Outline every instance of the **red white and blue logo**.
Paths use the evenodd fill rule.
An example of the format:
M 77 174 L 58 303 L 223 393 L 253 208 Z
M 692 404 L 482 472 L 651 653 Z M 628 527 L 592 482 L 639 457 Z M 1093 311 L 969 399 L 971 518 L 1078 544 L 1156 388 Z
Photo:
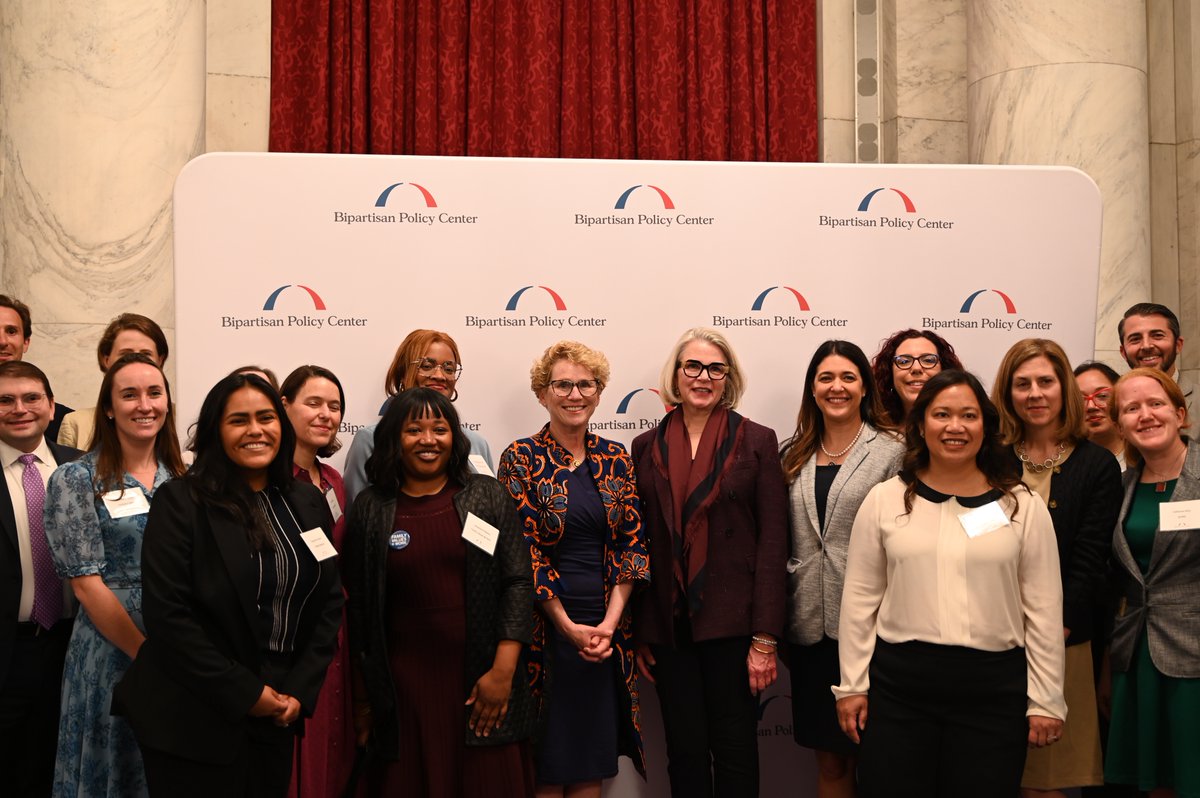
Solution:
M 756 297 L 751 306 L 751 310 L 757 312 L 762 311 L 764 303 L 769 295 L 774 291 L 778 290 L 785 294 L 790 293 L 795 299 L 800 311 L 806 312 L 811 310 L 808 302 L 802 294 L 796 289 L 789 286 L 772 286 L 764 290 Z
M 434 208 L 438 207 L 436 200 L 430 191 L 422 185 L 415 183 L 396 182 L 384 188 L 377 198 L 374 204 L 376 208 L 383 208 L 387 206 L 389 200 L 396 189 L 406 186 L 413 191 L 400 192 L 408 195 L 419 194 L 425 208 Z
M 751 301 L 748 314 L 740 315 L 712 314 L 711 326 L 722 329 L 734 327 L 783 327 L 801 330 L 810 327 L 845 327 L 848 323 L 848 319 L 811 313 L 812 306 L 808 298 L 796 288 L 786 285 L 773 285 L 760 290 Z
M 323 299 L 313 288 L 303 285 L 297 285 L 285 284 L 273 290 L 267 297 L 262 307 L 263 310 L 268 312 L 275 311 L 277 302 L 282 294 L 289 289 L 296 289 L 296 292 L 301 292 L 306 293 L 311 300 L 313 309 L 318 310 L 327 310 L 326 305 Z
M 657 397 L 656 406 L 661 406 L 665 412 L 669 411 L 672 406 L 664 401 L 659 390 L 655 388 L 635 388 L 624 396 L 617 405 L 616 414 L 623 415 L 628 413 L 630 405 L 634 398 L 640 394 L 653 395 Z M 648 406 L 650 400 L 643 401 L 639 400 L 639 406 Z
M 565 311 L 567 307 L 560 294 L 550 287 L 529 285 L 521 288 L 514 292 L 505 305 L 505 310 L 511 312 L 516 311 L 519 303 L 524 295 L 532 289 L 536 288 L 548 294 L 556 311 Z
M 674 210 L 675 206 L 674 202 L 665 190 L 657 186 L 637 184 L 628 188 L 621 193 L 613 207 L 616 210 L 625 210 L 628 202 L 633 194 L 639 190 L 644 190 L 643 194 L 652 194 L 656 193 L 663 209 L 668 210 Z
M 1017 310 L 1011 298 L 1005 293 L 997 289 L 979 289 L 967 296 L 960 309 L 960 313 L 970 313 L 980 295 L 988 293 L 993 293 L 999 296 L 1003 303 L 1004 312 L 1008 314 L 1016 314 Z
M 880 187 L 872 190 L 867 193 L 858 204 L 858 211 L 864 213 L 868 212 L 873 200 L 882 192 L 888 191 L 892 192 L 899 197 L 903 205 L 903 212 L 911 214 L 916 213 L 916 208 L 913 202 L 905 192 L 896 188 L 890 188 Z M 879 203 L 876 203 L 878 212 L 878 207 Z

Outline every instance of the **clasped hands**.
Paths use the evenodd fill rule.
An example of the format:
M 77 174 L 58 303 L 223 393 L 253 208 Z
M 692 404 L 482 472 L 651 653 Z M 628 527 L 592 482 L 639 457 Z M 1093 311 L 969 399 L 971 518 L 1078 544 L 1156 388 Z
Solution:
M 275 725 L 282 727 L 288 726 L 298 718 L 301 710 L 300 702 L 296 698 L 280 693 L 268 685 L 264 685 L 261 695 L 248 713 L 253 717 L 263 717 L 272 718 Z
M 572 643 L 579 651 L 580 657 L 589 662 L 602 662 L 613 654 L 612 643 L 613 629 L 603 624 L 596 626 L 591 626 L 567 622 L 564 628 L 559 629 Z

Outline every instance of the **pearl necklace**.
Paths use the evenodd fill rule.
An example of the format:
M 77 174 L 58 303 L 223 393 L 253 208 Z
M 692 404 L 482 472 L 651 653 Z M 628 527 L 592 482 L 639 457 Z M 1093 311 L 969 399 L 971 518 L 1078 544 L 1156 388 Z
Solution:
M 1066 442 L 1060 442 L 1054 456 L 1041 463 L 1032 462 L 1026 453 L 1025 442 L 1023 441 L 1016 446 L 1016 453 L 1023 464 L 1035 473 L 1040 473 L 1055 466 L 1061 459 L 1065 450 Z
M 819 442 L 821 450 L 831 461 L 837 460 L 847 454 L 855 445 L 861 436 L 867 422 L 863 421 L 860 426 L 856 434 L 849 444 L 841 451 L 837 453 L 830 452 L 825 446 L 822 438 Z

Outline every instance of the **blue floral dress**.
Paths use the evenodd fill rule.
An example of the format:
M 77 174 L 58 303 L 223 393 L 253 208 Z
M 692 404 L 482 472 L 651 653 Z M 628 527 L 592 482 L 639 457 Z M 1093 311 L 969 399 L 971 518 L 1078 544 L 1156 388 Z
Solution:
M 104 637 L 80 607 L 69 644 L 63 676 L 62 706 L 52 795 L 135 798 L 148 795 L 142 761 L 133 733 L 124 719 L 110 715 L 111 693 L 132 660 Z M 45 509 L 45 528 L 58 575 L 64 579 L 99 574 L 142 632 L 141 548 L 148 512 L 113 520 L 102 499 L 95 495 L 96 452 L 92 452 L 59 467 L 49 479 Z M 170 472 L 160 463 L 149 493 L 127 473 L 123 479 L 124 488 L 142 492 L 149 501 L 157 487 L 170 478 Z

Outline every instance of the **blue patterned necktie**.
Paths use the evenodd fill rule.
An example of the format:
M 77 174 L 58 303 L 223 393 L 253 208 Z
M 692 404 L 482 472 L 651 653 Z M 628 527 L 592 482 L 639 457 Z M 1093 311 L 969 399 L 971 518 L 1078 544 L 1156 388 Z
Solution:
M 45 487 L 36 464 L 36 455 L 23 453 L 19 458 L 24 467 L 22 478 L 28 516 L 30 546 L 34 575 L 34 602 L 30 617 L 44 628 L 49 629 L 61 618 L 63 601 L 62 584 L 56 575 L 44 528 L 43 514 L 45 499 Z

